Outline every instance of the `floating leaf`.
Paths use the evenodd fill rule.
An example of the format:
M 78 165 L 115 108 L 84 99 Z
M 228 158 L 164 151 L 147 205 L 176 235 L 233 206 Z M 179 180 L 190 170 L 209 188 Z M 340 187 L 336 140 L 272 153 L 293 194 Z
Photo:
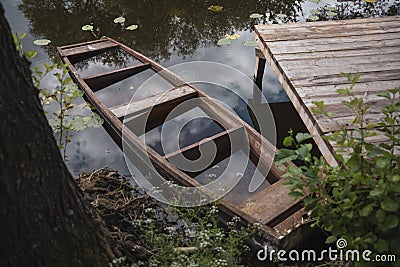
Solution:
M 258 13 L 254 13 L 252 14 L 248 17 L 255 19 L 257 19 L 263 17 L 263 15 Z
M 309 16 L 308 19 L 312 21 L 316 21 L 320 18 L 318 16 L 312 15 L 314 16 Z
M 125 18 L 121 16 L 119 17 L 118 17 L 114 19 L 114 23 L 124 23 L 125 22 Z
M 134 90 L 136 88 L 134 86 L 130 86 L 129 88 L 130 90 Z
M 19 38 L 21 40 L 22 40 L 26 37 L 27 33 L 25 32 L 21 34 Z
M 240 36 L 239 34 L 235 34 L 231 35 L 227 34 L 224 36 L 229 39 L 234 40 L 238 39 Z
M 365 0 L 365 2 L 370 3 L 376 3 L 376 0 Z
M 328 6 L 324 6 L 323 8 L 328 11 L 335 11 L 336 9 L 336 7 L 335 6 L 327 5 Z
M 321 0 L 308 0 L 309 2 L 314 3 L 319 3 L 323 1 Z
M 35 40 L 34 43 L 35 45 L 44 46 L 49 44 L 50 42 L 51 44 L 51 41 L 47 39 L 38 39 L 40 40 Z
M 258 45 L 257 43 L 258 42 L 253 40 L 251 41 L 245 41 L 243 44 L 246 46 L 254 46 L 254 47 Z
M 287 17 L 287 15 L 285 14 L 277 14 L 276 16 L 281 19 L 283 19 Z
M 208 6 L 208 10 L 215 12 L 220 12 L 224 9 L 223 8 L 222 6 L 214 5 L 216 6 L 212 5 L 209 7 Z
M 314 9 L 313 9 L 309 11 L 311 12 L 310 13 L 313 15 L 318 15 L 322 13 L 318 10 Z
M 224 38 L 220 39 L 217 43 L 217 45 L 227 45 L 231 43 L 232 41 L 232 40 L 227 38 Z
M 132 31 L 137 29 L 138 27 L 138 25 L 134 24 L 135 25 L 131 25 L 125 28 L 127 30 L 128 30 Z
M 82 25 L 82 30 L 85 31 L 92 31 L 93 30 L 93 26 L 91 25 L 84 25 L 83 27 Z
M 327 15 L 330 16 L 335 16 L 338 14 L 335 12 L 329 11 L 331 12 L 327 12 Z

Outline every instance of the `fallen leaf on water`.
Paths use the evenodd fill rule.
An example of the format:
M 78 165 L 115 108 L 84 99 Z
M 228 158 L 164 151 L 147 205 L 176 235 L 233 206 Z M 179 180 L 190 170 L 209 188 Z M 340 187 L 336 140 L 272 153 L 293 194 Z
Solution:
M 287 15 L 285 14 L 277 14 L 276 16 L 281 19 L 283 19 L 287 17 Z
M 257 46 L 257 41 L 251 40 L 253 41 L 245 41 L 243 44 L 246 46 L 255 46 L 253 47 Z
M 38 39 L 40 40 L 35 40 L 34 43 L 35 45 L 44 46 L 49 44 L 50 42 L 51 44 L 51 41 L 47 39 Z
M 263 17 L 263 15 L 258 13 L 254 13 L 249 16 L 251 18 L 257 19 Z
M 224 9 L 223 8 L 222 6 L 214 5 L 210 5 L 212 6 L 208 7 L 208 10 L 215 12 L 220 12 Z
M 231 35 L 227 34 L 224 36 L 228 39 L 235 40 L 239 38 L 241 36 L 239 34 L 235 34 Z
M 376 0 L 365 0 L 365 2 L 372 3 L 376 3 Z
M 89 31 L 93 30 L 93 26 L 91 25 L 84 25 L 83 27 L 82 25 L 82 30 L 85 31 Z
M 317 16 L 311 16 L 307 18 L 310 19 L 308 20 L 315 21 L 319 19 L 319 17 Z
M 121 23 L 125 22 L 125 18 L 121 16 L 119 17 L 118 17 L 114 19 L 114 23 Z
M 131 30 L 129 31 L 136 30 L 138 27 L 138 25 L 134 24 L 135 25 L 131 25 L 125 28 L 127 30 Z

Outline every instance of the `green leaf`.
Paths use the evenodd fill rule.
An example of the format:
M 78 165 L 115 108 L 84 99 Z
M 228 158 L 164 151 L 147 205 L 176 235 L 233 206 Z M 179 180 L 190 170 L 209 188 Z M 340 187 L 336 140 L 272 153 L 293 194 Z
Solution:
M 259 44 L 256 43 L 258 42 L 253 40 L 251 41 L 246 41 L 242 43 L 246 46 L 250 46 L 255 47 Z
M 82 25 L 82 30 L 85 31 L 92 31 L 93 30 L 93 26 L 91 25 L 84 25 L 83 27 Z
M 298 158 L 298 156 L 295 151 L 296 150 L 283 149 L 279 149 L 275 155 L 275 163 L 279 165 L 280 164 L 291 161 Z
M 373 197 L 382 195 L 384 193 L 384 189 L 379 187 L 377 188 L 376 188 L 371 191 L 370 191 L 369 195 Z
M 125 28 L 127 30 L 128 30 L 132 31 L 137 29 L 138 27 L 138 25 L 134 24 L 135 25 L 131 25 Z
M 389 93 L 390 92 L 388 92 L 384 91 L 386 92 L 381 92 L 376 95 L 382 97 L 389 99 L 391 99 L 391 97 Z
M 384 226 L 388 229 L 396 228 L 398 225 L 398 216 L 394 215 L 390 215 L 386 217 L 384 224 Z
M 328 11 L 335 11 L 336 9 L 336 7 L 334 6 L 324 6 L 323 8 Z
M 220 39 L 217 43 L 217 45 L 227 45 L 233 42 L 232 41 L 232 40 L 227 38 L 224 38 Z
M 26 37 L 27 33 L 25 32 L 23 33 L 19 36 L 19 39 L 22 40 Z
M 292 145 L 294 140 L 292 136 L 288 136 L 284 138 L 283 143 L 284 146 L 288 147 Z
M 398 203 L 394 200 L 390 198 L 385 198 L 381 203 L 381 208 L 386 211 L 390 211 L 394 212 L 397 211 L 398 207 Z
M 330 12 L 325 13 L 329 16 L 335 16 L 338 14 L 335 12 L 330 11 Z
M 287 15 L 285 14 L 277 14 L 276 16 L 281 19 L 283 19 L 287 17 Z
M 326 244 L 330 244 L 335 242 L 337 239 L 338 238 L 334 236 L 331 236 L 327 237 L 327 238 L 325 242 Z
M 257 19 L 263 17 L 263 15 L 258 13 L 254 13 L 252 14 L 248 17 L 255 19 Z
M 312 21 L 316 21 L 319 20 L 319 17 L 314 15 L 310 16 L 307 18 Z
M 119 16 L 121 17 L 118 17 L 114 19 L 114 23 L 120 23 L 120 24 L 125 22 L 125 18 L 123 16 Z
M 311 12 L 310 13 L 313 15 L 320 15 L 321 13 L 319 10 L 313 9 L 309 11 Z
M 136 88 L 134 86 L 130 86 L 129 89 L 130 90 L 134 90 Z
M 39 40 L 35 40 L 34 43 L 35 45 L 44 46 L 49 44 L 50 42 L 51 44 L 51 41 L 47 39 L 37 39 Z
M 374 207 L 374 205 L 372 204 L 370 204 L 361 209 L 359 213 L 362 217 L 366 217 L 366 216 L 370 215 Z
M 304 145 L 303 145 L 299 147 L 296 151 L 298 155 L 299 155 L 301 159 L 306 158 L 307 155 L 309 151 L 308 152 L 308 147 Z
M 297 143 L 301 143 L 306 140 L 313 138 L 313 136 L 311 134 L 307 133 L 297 133 L 295 138 L 296 138 Z
M 36 56 L 37 55 L 37 51 L 35 50 L 30 50 L 29 52 L 25 53 L 26 58 L 29 60 L 30 60 Z
M 314 3 L 319 3 L 323 0 L 308 0 L 309 2 Z

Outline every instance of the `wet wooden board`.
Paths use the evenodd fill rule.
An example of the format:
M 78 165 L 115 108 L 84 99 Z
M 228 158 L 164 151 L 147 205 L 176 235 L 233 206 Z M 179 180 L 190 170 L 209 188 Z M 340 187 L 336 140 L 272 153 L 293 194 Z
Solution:
M 378 96 L 379 93 L 400 86 L 400 65 L 398 60 L 400 56 L 400 16 L 360 19 L 335 21 L 312 22 L 278 25 L 256 25 L 255 29 L 258 46 L 266 60 L 271 66 L 296 109 L 310 132 L 323 155 L 331 165 L 337 165 L 337 161 L 333 154 L 338 145 L 332 141 L 323 140 L 323 136 L 343 128 L 351 130 L 357 127 L 352 123 L 355 117 L 355 113 L 341 104 L 349 98 L 337 93 L 337 89 L 349 87 L 349 82 L 340 74 L 343 72 L 355 74 L 360 72 L 361 76 L 353 91 L 357 97 L 364 97 L 371 108 L 365 116 L 366 120 L 372 122 L 378 122 L 383 116 L 381 109 L 388 101 Z M 321 115 L 316 115 L 312 112 L 315 108 L 314 101 L 325 101 L 327 111 L 333 112 L 333 120 Z M 374 143 L 387 142 L 381 135 L 374 139 Z
M 135 101 L 110 108 L 111 112 L 112 112 L 119 118 L 126 116 L 131 116 L 148 111 L 157 105 L 160 105 L 172 101 L 181 100 L 179 99 L 185 100 L 193 97 L 197 95 L 197 91 L 192 88 L 188 86 L 184 86 L 180 87 L 174 88 L 165 92 L 148 97 L 147 98 Z

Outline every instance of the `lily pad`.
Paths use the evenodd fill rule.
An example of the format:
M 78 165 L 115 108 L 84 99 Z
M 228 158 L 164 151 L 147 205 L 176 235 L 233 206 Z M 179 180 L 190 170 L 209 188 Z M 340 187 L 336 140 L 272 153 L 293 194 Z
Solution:
M 132 31 L 137 29 L 138 27 L 138 25 L 134 24 L 135 25 L 131 25 L 125 28 L 127 30 L 128 30 Z
M 85 31 L 92 31 L 93 30 L 93 26 L 91 25 L 84 25 L 83 27 L 82 25 L 82 30 Z
M 217 45 L 227 45 L 233 42 L 232 41 L 232 40 L 227 38 L 224 38 L 220 39 L 217 43 Z
M 308 19 L 312 21 L 316 21 L 319 20 L 319 17 L 314 15 L 313 16 L 309 16 Z
M 335 11 L 336 9 L 336 7 L 334 6 L 324 6 L 323 8 L 328 11 Z
M 277 14 L 276 16 L 281 19 L 283 19 L 287 17 L 287 15 L 285 14 Z
M 319 3 L 323 1 L 321 0 L 308 0 L 309 2 L 314 3 Z
M 130 86 L 129 88 L 130 90 L 134 90 L 136 88 L 134 86 Z
M 114 23 L 124 23 L 125 22 L 125 18 L 121 16 L 119 17 L 118 17 L 114 19 Z
M 224 9 L 223 8 L 222 6 L 214 5 L 210 5 L 212 6 L 208 7 L 208 10 L 215 12 L 220 12 Z
M 338 14 L 335 12 L 329 11 L 331 12 L 327 12 L 327 15 L 330 16 L 335 16 Z
M 252 14 L 248 17 L 255 19 L 257 19 L 263 17 L 263 15 L 258 13 L 254 13 Z
M 51 44 L 51 41 L 47 39 L 37 39 L 39 40 L 35 40 L 34 43 L 35 45 L 44 46 L 49 44 L 50 42 Z
M 376 3 L 376 0 L 365 0 L 365 2 L 370 3 Z
M 320 15 L 321 13 L 319 10 L 313 9 L 309 11 L 311 12 L 310 13 L 313 15 Z
M 243 44 L 246 46 L 250 46 L 254 47 L 257 46 L 257 41 L 251 40 L 253 41 L 245 41 Z

